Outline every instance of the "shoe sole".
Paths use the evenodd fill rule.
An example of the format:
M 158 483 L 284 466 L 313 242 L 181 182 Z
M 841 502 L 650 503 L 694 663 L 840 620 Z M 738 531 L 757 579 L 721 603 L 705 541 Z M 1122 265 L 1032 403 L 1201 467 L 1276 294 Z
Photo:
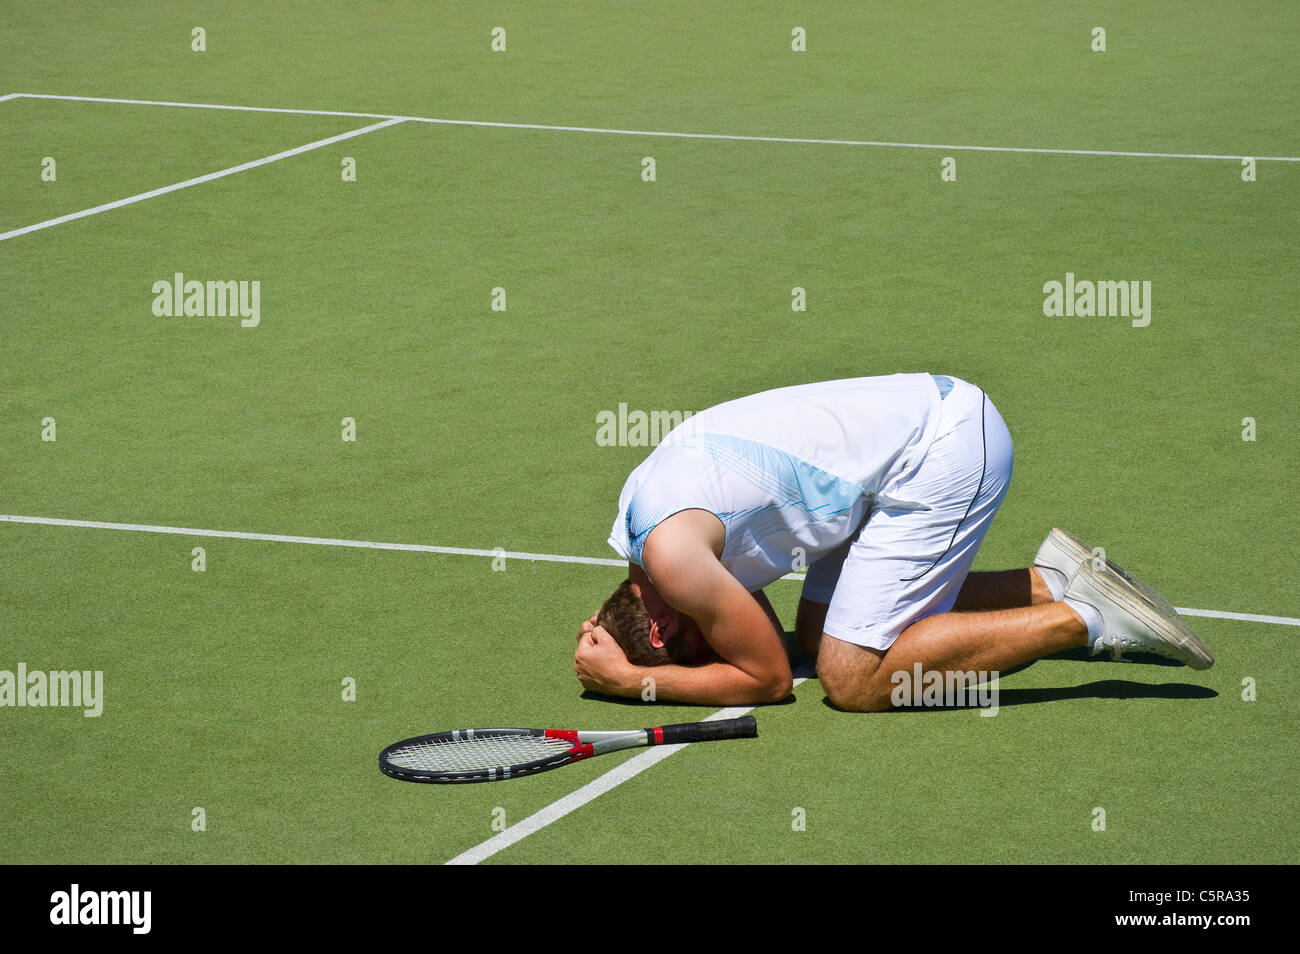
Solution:
M 1169 647 L 1173 654 L 1192 669 L 1203 670 L 1211 668 L 1215 660 L 1207 646 L 1181 619 L 1175 611 L 1163 612 L 1146 596 L 1150 589 L 1129 575 L 1113 571 L 1109 566 L 1098 570 L 1087 564 L 1080 571 L 1089 577 L 1089 581 L 1101 594 L 1141 623 Z

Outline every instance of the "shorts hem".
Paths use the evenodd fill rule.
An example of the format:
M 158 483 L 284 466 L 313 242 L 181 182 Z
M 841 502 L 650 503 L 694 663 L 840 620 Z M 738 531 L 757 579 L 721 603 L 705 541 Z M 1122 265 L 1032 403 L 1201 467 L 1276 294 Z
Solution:
M 901 634 L 881 635 L 865 632 L 842 629 L 835 626 L 823 626 L 823 633 L 839 640 L 865 648 L 872 649 L 883 652 L 888 650 Z

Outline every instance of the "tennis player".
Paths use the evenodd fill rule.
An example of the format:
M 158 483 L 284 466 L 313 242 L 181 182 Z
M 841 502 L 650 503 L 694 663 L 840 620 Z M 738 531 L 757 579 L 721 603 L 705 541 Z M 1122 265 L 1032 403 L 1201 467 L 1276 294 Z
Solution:
M 1029 569 L 971 573 L 973 559 L 1008 490 L 1013 459 L 1010 435 L 995 406 L 979 387 L 946 375 L 898 374 L 817 383 L 768 391 L 717 406 L 684 420 L 632 473 L 623 488 L 609 543 L 629 564 L 629 576 L 580 629 L 573 666 L 583 687 L 613 696 L 638 696 L 652 675 L 657 700 L 726 705 L 778 702 L 791 693 L 792 676 L 779 622 L 762 588 L 794 570 L 807 565 L 794 631 L 804 656 L 816 660 L 818 675 L 832 704 L 850 711 L 890 709 L 894 672 L 1001 672 L 1057 651 L 1086 646 L 1094 653 L 1153 652 L 1202 670 L 1214 664 L 1209 650 L 1154 590 L 1095 555 L 1085 543 L 1060 530 L 1052 530 Z

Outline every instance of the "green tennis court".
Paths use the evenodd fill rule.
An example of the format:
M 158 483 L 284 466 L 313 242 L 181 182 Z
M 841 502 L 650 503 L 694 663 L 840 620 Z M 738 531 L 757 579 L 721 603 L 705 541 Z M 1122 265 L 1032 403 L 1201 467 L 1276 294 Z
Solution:
M 990 3 L 887 6 L 676 1 L 647 5 L 433 3 L 9 5 L 0 44 L 0 557 L 0 671 L 102 673 L 98 716 L 75 704 L 0 706 L 0 839 L 7 863 L 447 862 L 536 863 L 1296 863 L 1300 858 L 1297 536 L 1296 249 L 1300 244 L 1300 92 L 1293 3 Z M 975 381 L 995 400 L 1016 442 L 1016 477 L 975 568 L 1025 567 L 1051 526 L 1074 531 L 1162 589 L 1217 654 L 1211 671 L 1068 657 L 1002 676 L 997 716 L 966 708 L 856 716 L 831 709 L 815 677 L 796 686 L 793 702 L 757 708 L 759 739 L 687 747 L 614 785 L 602 777 L 640 755 L 618 754 L 503 784 L 407 785 L 379 774 L 376 755 L 398 738 L 466 726 L 634 728 L 703 719 L 714 710 L 584 696 L 571 668 L 575 630 L 623 576 L 605 542 L 624 478 L 651 450 L 630 427 L 611 445 L 601 420 L 697 410 L 771 387 L 899 371 L 932 371 Z M 1048 316 L 1044 285 L 1069 281 L 1148 283 L 1147 315 Z M 791 630 L 800 584 L 781 580 L 767 594 Z

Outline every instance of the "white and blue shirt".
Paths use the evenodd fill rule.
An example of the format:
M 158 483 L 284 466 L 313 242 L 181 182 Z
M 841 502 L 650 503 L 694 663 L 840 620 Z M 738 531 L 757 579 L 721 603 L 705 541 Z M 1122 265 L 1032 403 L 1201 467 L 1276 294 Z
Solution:
M 663 519 L 688 508 L 713 512 L 723 523 L 727 535 L 720 561 L 745 588 L 754 592 L 790 572 L 798 556 L 807 566 L 857 533 L 874 505 L 909 506 L 905 491 L 898 488 L 918 467 L 939 429 L 941 389 L 952 381 L 927 374 L 900 374 L 815 383 L 773 390 L 727 402 L 694 415 L 675 428 L 625 482 L 609 543 L 622 557 L 641 566 L 645 538 Z

